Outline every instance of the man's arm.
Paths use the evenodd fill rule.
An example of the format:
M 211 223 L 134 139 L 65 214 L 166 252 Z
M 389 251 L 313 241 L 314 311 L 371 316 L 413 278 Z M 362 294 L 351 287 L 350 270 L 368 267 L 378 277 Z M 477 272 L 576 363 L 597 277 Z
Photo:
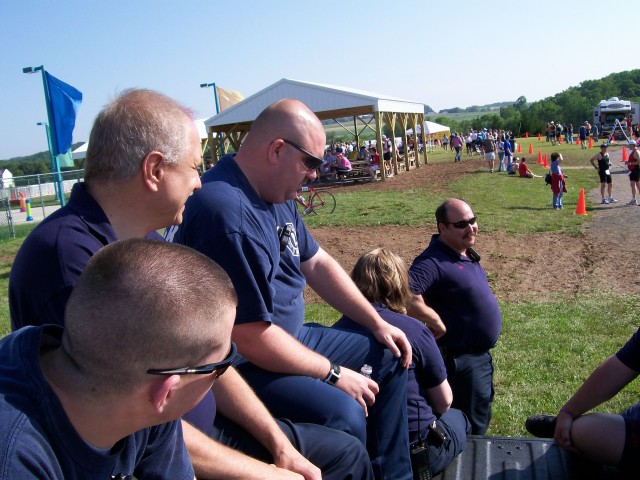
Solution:
M 301 269 L 308 283 L 329 305 L 369 330 L 379 342 L 389 348 L 395 357 L 402 356 L 404 367 L 408 368 L 412 359 L 412 353 L 411 346 L 404 332 L 383 320 L 359 290 L 339 264 L 323 249 L 319 248 L 318 252 L 310 259 L 301 263 Z
M 229 368 L 225 374 L 214 383 L 212 389 L 214 393 L 218 412 L 241 427 L 252 436 L 270 452 L 277 467 L 302 474 L 306 480 L 321 480 L 321 471 L 311 463 L 297 451 L 279 427 L 267 409 L 246 382 L 235 369 Z
M 266 370 L 278 373 L 308 376 L 316 379 L 325 380 L 331 368 L 331 362 L 326 358 L 305 346 L 278 326 L 265 322 L 256 322 L 234 325 L 232 336 L 243 356 L 256 365 Z M 367 405 L 372 405 L 379 390 L 377 383 L 355 371 L 342 367 L 341 376 L 335 386 L 355 399 L 363 408 L 367 415 Z
M 590 160 L 591 165 L 597 170 L 598 170 L 597 160 L 599 160 L 599 158 L 600 154 L 595 154 Z
M 183 420 L 182 423 L 184 440 L 197 478 L 207 479 L 234 480 L 243 480 L 247 478 L 265 480 L 275 479 L 280 480 L 301 480 L 305 478 L 298 474 L 261 462 L 223 445 L 213 440 Z
M 407 315 L 417 319 L 426 325 L 432 332 L 436 340 L 442 337 L 446 332 L 446 328 L 440 317 L 434 309 L 426 305 L 422 296 L 414 294 L 410 299 L 407 305 Z
M 597 368 L 564 406 L 559 411 L 556 425 L 555 436 L 556 441 L 564 448 L 572 449 L 571 429 L 573 421 L 583 414 L 615 396 L 621 389 L 638 376 L 638 372 L 631 369 L 624 364 L 614 355 L 605 361 Z
M 450 407 L 453 400 L 453 396 L 452 391 L 447 379 L 445 379 L 442 383 L 432 388 L 426 389 L 425 394 L 428 404 L 436 414 L 440 415 L 446 412 Z

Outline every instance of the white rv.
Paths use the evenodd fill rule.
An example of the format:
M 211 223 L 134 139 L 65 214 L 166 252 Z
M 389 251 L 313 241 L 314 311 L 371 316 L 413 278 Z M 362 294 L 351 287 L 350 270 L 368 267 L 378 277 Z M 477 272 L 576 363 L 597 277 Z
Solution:
M 624 121 L 630 113 L 632 117 L 632 123 L 634 132 L 637 127 L 640 116 L 640 102 L 632 102 L 628 100 L 621 100 L 617 97 L 613 97 L 607 100 L 603 100 L 597 105 L 593 107 L 593 121 L 598 127 L 601 136 L 609 134 L 613 131 L 616 120 L 620 121 L 624 129 L 626 125 Z M 618 129 L 616 136 L 620 133 Z

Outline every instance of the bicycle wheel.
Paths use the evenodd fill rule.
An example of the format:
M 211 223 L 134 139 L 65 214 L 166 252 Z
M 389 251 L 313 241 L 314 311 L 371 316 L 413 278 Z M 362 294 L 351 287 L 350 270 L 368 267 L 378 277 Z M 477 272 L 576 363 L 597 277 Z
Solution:
M 309 202 L 310 206 L 310 210 L 317 215 L 321 213 L 332 213 L 335 209 L 336 205 L 336 201 L 334 195 L 330 192 L 327 191 L 323 192 L 315 192 L 311 197 Z

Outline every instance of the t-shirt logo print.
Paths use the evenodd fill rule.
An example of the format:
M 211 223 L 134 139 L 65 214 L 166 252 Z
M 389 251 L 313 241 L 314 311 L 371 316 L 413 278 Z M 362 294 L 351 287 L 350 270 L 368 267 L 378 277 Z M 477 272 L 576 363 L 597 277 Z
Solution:
M 291 252 L 294 257 L 300 257 L 298 241 L 295 228 L 293 224 L 288 222 L 287 224 L 289 227 L 290 234 L 288 243 L 286 248 Z

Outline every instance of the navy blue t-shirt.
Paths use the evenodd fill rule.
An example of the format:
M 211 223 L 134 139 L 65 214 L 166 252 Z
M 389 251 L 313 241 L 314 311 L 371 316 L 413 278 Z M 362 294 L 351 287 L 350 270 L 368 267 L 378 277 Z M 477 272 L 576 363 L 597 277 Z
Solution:
M 390 324 L 402 330 L 406 335 L 412 347 L 412 362 L 408 370 L 407 389 L 407 410 L 410 436 L 412 442 L 418 440 L 418 433 L 421 439 L 426 439 L 428 428 L 436 418 L 430 406 L 428 405 L 424 391 L 439 385 L 448 377 L 443 360 L 432 333 L 424 324 L 413 318 L 390 310 L 385 305 L 378 303 L 372 304 L 381 317 Z M 366 332 L 366 329 L 348 317 L 344 316 L 333 327 L 338 328 Z
M 486 273 L 479 263 L 457 253 L 439 240 L 438 235 L 434 235 L 428 247 L 414 261 L 409 270 L 411 291 L 417 295 L 422 295 L 426 304 L 438 313 L 447 329 L 447 333 L 439 339 L 438 344 L 465 352 L 480 353 L 488 350 L 495 345 L 501 330 L 501 313 L 496 299 L 489 285 Z
M 182 223 L 175 232 L 169 232 L 169 239 L 193 248 L 210 257 L 224 269 L 230 277 L 238 296 L 236 324 L 264 321 L 276 324 L 295 337 L 304 321 L 304 306 L 303 291 L 306 281 L 300 269 L 301 262 L 307 261 L 317 253 L 319 247 L 304 225 L 292 200 L 281 204 L 270 204 L 263 201 L 259 196 L 235 162 L 233 155 L 228 155 L 203 175 L 201 189 L 191 196 L 186 205 Z M 281 255 L 278 229 L 288 225 L 292 232 L 285 249 Z
M 637 372 L 640 372 L 640 327 L 623 347 L 618 351 L 616 355 L 619 360 L 629 368 Z
M 77 479 L 107 479 L 117 475 L 134 475 L 138 478 L 193 480 L 194 474 L 184 443 L 180 421 L 175 421 L 144 429 L 122 439 L 108 453 L 102 453 L 85 442 L 74 429 L 57 397 L 46 380 L 40 368 L 39 354 L 41 347 L 49 348 L 59 345 L 62 332 L 62 327 L 50 325 L 38 327 L 26 327 L 0 340 L 0 478 L 7 479 L 31 478 L 68 480 Z

